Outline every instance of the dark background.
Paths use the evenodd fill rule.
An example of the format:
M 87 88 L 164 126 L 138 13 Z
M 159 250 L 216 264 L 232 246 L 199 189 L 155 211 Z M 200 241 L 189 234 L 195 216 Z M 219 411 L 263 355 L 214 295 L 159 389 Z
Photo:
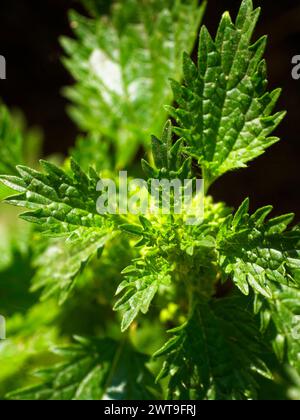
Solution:
M 70 8 L 82 9 L 76 0 L 1 0 L 0 9 L 0 54 L 5 56 L 7 61 L 7 81 L 0 81 L 0 96 L 8 106 L 22 108 L 30 125 L 37 125 L 43 128 L 45 135 L 44 154 L 57 152 L 66 153 L 73 144 L 77 133 L 76 129 L 65 113 L 66 102 L 60 95 L 61 88 L 73 81 L 61 65 L 60 58 L 62 53 L 58 41 L 59 35 L 71 35 L 68 22 L 67 13 Z M 299 163 L 300 159 L 300 81 L 293 80 L 291 76 L 292 65 L 291 60 L 294 55 L 300 54 L 300 0 L 287 0 L 283 1 L 266 0 L 254 2 L 264 8 L 256 35 L 269 34 L 267 57 L 269 72 L 270 88 L 282 86 L 283 92 L 278 108 L 288 110 L 288 115 L 275 134 L 282 138 L 282 142 L 274 146 L 247 169 L 239 172 L 227 175 L 217 182 L 212 191 L 215 197 L 226 201 L 231 205 L 238 206 L 245 196 L 251 197 L 253 207 L 274 203 L 276 213 L 295 211 L 299 220 L 300 216 L 299 183 L 300 179 Z M 209 0 L 208 8 L 204 20 L 211 32 L 215 32 L 221 14 L 227 8 L 234 16 L 240 4 L 240 0 Z

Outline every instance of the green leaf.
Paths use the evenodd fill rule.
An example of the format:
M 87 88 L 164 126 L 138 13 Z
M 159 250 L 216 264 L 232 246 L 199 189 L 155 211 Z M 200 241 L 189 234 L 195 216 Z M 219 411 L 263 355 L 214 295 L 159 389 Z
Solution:
M 20 131 L 16 125 L 16 123 L 8 112 L 7 108 L 0 104 L 0 174 L 16 174 L 16 165 L 23 163 L 23 138 Z
M 171 180 L 175 179 L 186 180 L 190 178 L 191 172 L 191 159 L 183 157 L 182 139 L 178 139 L 173 145 L 173 127 L 171 121 L 167 121 L 162 134 L 162 140 L 152 135 L 152 151 L 154 159 L 155 167 L 153 167 L 143 159 L 142 166 L 148 178 L 167 179 Z
M 10 196 L 12 196 L 14 194 L 14 190 L 4 185 L 0 184 L 0 201 L 4 200 Z
M 294 216 L 290 214 L 267 220 L 266 219 L 272 207 L 264 207 L 250 217 L 248 213 L 249 203 L 247 199 L 239 209 L 233 219 L 229 218 L 224 223 L 219 232 L 218 239 L 219 262 L 225 279 L 229 276 L 244 294 L 248 294 L 250 286 L 258 293 L 269 299 L 272 297 L 272 283 L 300 286 L 300 282 L 296 273 L 300 266 L 300 233 L 298 229 L 287 230 Z
M 34 273 L 32 266 L 32 254 L 29 243 L 29 238 L 22 238 L 18 235 L 18 240 L 17 244 L 11 237 L 5 238 L 1 237 L 0 251 L 0 294 L 1 298 L 0 305 L 0 314 L 5 317 L 12 316 L 15 312 L 15 308 L 18 307 L 18 311 L 20 314 L 26 311 L 36 300 L 37 296 L 28 293 L 30 282 Z M 19 233 L 17 228 L 15 233 Z
M 65 240 L 59 240 L 51 244 L 36 262 L 38 269 L 33 284 L 33 291 L 44 288 L 42 298 L 46 299 L 58 294 L 61 304 L 65 301 L 74 287 L 78 276 L 87 263 L 102 250 L 106 242 L 112 239 L 117 231 L 114 227 L 114 222 L 109 218 L 98 214 L 96 209 L 97 195 L 96 187 L 98 179 L 97 175 L 92 171 L 89 178 L 75 162 L 71 160 L 71 173 L 66 172 L 49 162 L 41 161 L 44 171 L 43 173 L 24 166 L 18 166 L 19 177 L 13 176 L 0 176 L 4 184 L 20 193 L 7 199 L 8 204 L 29 208 L 30 212 L 23 213 L 20 217 L 29 222 L 36 223 L 47 235 L 58 237 L 62 236 Z
M 102 139 L 101 135 L 96 133 L 90 133 L 85 136 L 83 135 L 79 137 L 76 141 L 76 145 L 71 151 L 71 155 L 74 160 L 79 164 L 82 169 L 88 172 L 91 166 L 97 173 L 100 173 L 107 170 L 112 171 L 116 166 L 115 157 L 111 152 L 110 144 Z
M 125 224 L 120 226 L 120 229 L 125 232 L 128 233 L 138 236 L 141 236 L 143 234 L 143 230 L 141 226 L 129 224 Z
M 178 81 L 182 75 L 180 63 L 183 50 L 192 51 L 204 8 L 198 6 L 198 1 L 194 0 L 187 2 L 183 0 L 158 0 L 143 2 L 136 0 L 117 1 L 111 11 L 111 17 L 103 16 L 96 19 L 89 19 L 72 12 L 71 23 L 77 39 L 62 38 L 62 44 L 68 57 L 63 61 L 76 81 L 76 86 L 65 88 L 65 94 L 73 103 L 69 113 L 83 131 L 100 135 L 99 140 L 113 146 L 117 156 L 117 167 L 123 167 L 131 161 L 140 145 L 149 148 L 149 136 L 153 133 L 158 136 L 166 119 L 166 113 L 162 111 L 164 105 L 172 102 L 172 94 L 167 82 L 170 75 Z
M 300 374 L 300 291 L 291 287 L 283 286 L 276 288 L 273 293 L 273 299 L 265 305 L 265 310 L 270 311 L 272 320 L 275 325 L 277 333 L 273 343 L 274 349 L 281 363 L 286 363 L 295 368 Z
M 113 233 L 103 230 L 102 235 L 100 231 L 94 232 L 90 231 L 86 232 L 84 231 L 78 232 L 80 237 L 67 241 L 60 239 L 51 242 L 44 252 L 35 259 L 34 264 L 36 271 L 32 281 L 31 291 L 36 291 L 43 289 L 41 297 L 43 301 L 55 296 L 59 296 L 59 303 L 63 304 L 69 297 L 76 284 L 77 279 L 87 264 L 102 251 L 105 244 L 113 238 Z
M 1 302 L 1 313 L 7 315 L 6 322 L 7 337 L 5 341 L 0 341 L 0 356 L 1 360 L 0 381 L 0 390 L 1 400 L 3 400 L 6 393 L 19 387 L 28 386 L 28 370 L 37 369 L 39 366 L 53 363 L 52 357 L 49 353 L 49 347 L 55 345 L 58 341 L 58 329 L 54 322 L 58 316 L 58 310 L 57 306 L 53 301 L 49 301 L 45 304 L 38 303 L 29 307 L 28 302 L 21 303 L 21 294 L 19 299 L 15 300 L 14 305 L 11 306 L 12 301 Z M 1 296 L 6 297 L 5 292 L 2 287 Z M 23 300 L 26 293 L 24 286 L 23 295 Z M 3 310 L 3 304 L 9 312 Z M 10 279 L 14 276 L 12 271 Z M 21 278 L 22 270 L 19 275 Z M 17 268 L 22 269 L 19 265 Z M 1 282 L 5 279 L 1 278 Z
M 39 385 L 9 394 L 9 399 L 20 400 L 149 400 L 155 398 L 155 391 L 160 389 L 155 385 L 152 375 L 145 365 L 148 361 L 148 357 L 136 351 L 126 342 L 119 343 L 111 339 L 85 339 L 77 337 L 75 344 L 62 348 L 56 349 L 55 353 L 61 356 L 64 360 L 61 364 L 37 373 L 43 382 Z
M 102 237 L 103 229 L 111 230 L 112 226 L 106 218 L 98 214 L 96 208 L 96 204 L 99 193 L 97 193 L 96 188 L 98 180 L 97 174 L 91 173 L 91 178 L 84 174 L 73 160 L 71 164 L 72 170 L 69 174 L 52 163 L 45 161 L 40 161 L 45 172 L 39 172 L 28 167 L 22 166 L 17 166 L 19 176 L 8 176 L 2 175 L 0 179 L 6 186 L 20 193 L 20 194 L 7 199 L 7 203 L 26 208 L 32 210 L 23 214 L 22 218 L 30 222 L 38 224 L 45 230 L 55 236 L 63 235 L 67 236 L 78 233 L 78 230 L 89 231 L 94 232 L 100 229 Z
M 42 136 L 39 130 L 34 129 L 28 130 L 24 122 L 23 116 L 19 113 L 10 113 L 6 106 L 0 104 L 0 174 L 15 175 L 17 174 L 16 166 L 25 163 L 34 164 L 38 154 Z
M 157 352 L 155 356 L 166 359 L 158 380 L 169 377 L 168 390 L 168 398 L 184 400 L 192 399 L 233 400 L 255 398 L 257 386 L 255 377 L 257 373 L 270 378 L 270 373 L 263 360 L 265 349 L 263 344 L 263 338 L 259 331 L 252 314 L 248 312 L 242 300 L 233 298 L 210 302 L 201 300 L 194 308 L 187 322 L 183 325 L 170 332 L 173 336 L 162 349 Z
M 223 16 L 215 40 L 213 40 L 205 27 L 201 29 L 198 63 L 197 68 L 187 54 L 185 55 L 183 68 L 184 72 L 185 83 L 182 87 L 176 82 L 172 83 L 175 99 L 178 104 L 178 108 L 169 108 L 170 113 L 180 125 L 176 132 L 185 139 L 188 153 L 199 161 L 208 186 L 224 173 L 233 169 L 245 167 L 248 162 L 260 155 L 270 146 L 279 140 L 269 136 L 286 114 L 282 112 L 271 115 L 280 94 L 280 89 L 267 93 L 266 66 L 262 57 L 265 49 L 266 41 L 265 36 L 252 45 L 251 40 L 259 15 L 260 9 L 253 10 L 252 0 L 243 0 L 236 22 L 232 22 L 227 11 Z
M 171 281 L 170 273 L 172 269 L 166 260 L 157 256 L 144 259 L 136 260 L 135 265 L 124 271 L 124 274 L 128 274 L 125 281 L 120 285 L 117 291 L 117 294 L 123 293 L 122 297 L 117 302 L 114 307 L 114 311 L 121 311 L 123 316 L 121 328 L 122 332 L 126 331 L 140 312 L 144 314 L 148 312 L 152 301 L 159 290 L 161 286 L 169 286 Z

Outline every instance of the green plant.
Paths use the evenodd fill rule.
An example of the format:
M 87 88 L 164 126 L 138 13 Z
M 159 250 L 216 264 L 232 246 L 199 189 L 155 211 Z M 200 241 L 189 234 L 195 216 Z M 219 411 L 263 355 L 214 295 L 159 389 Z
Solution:
M 75 86 L 66 90 L 72 102 L 71 113 L 86 136 L 78 140 L 70 158 L 60 167 L 49 161 L 41 161 L 42 172 L 27 166 L 22 150 L 25 144 L 6 110 L 2 111 L 0 126 L 0 169 L 6 202 L 29 209 L 20 217 L 31 224 L 22 245 L 9 237 L 10 249 L 14 250 L 1 268 L 0 294 L 6 296 L 10 288 L 6 276 L 17 266 L 16 275 L 21 283 L 26 276 L 31 280 L 33 299 L 17 286 L 10 294 L 10 302 L 24 297 L 23 310 L 16 314 L 11 314 L 11 306 L 1 301 L 0 312 L 8 317 L 8 340 L 0 346 L 1 358 L 7 360 L 4 371 L 0 371 L 0 394 L 19 399 L 217 399 L 294 398 L 299 395 L 300 233 L 299 226 L 289 227 L 293 219 L 293 214 L 270 218 L 271 205 L 250 213 L 247 198 L 235 213 L 223 203 L 215 203 L 209 195 L 209 188 L 223 173 L 243 167 L 277 141 L 271 134 L 286 114 L 282 112 L 272 114 L 281 90 L 267 91 L 266 66 L 263 57 L 266 41 L 265 36 L 252 45 L 251 41 L 260 10 L 253 10 L 252 0 L 243 0 L 236 22 L 232 22 L 227 12 L 223 16 L 214 41 L 204 26 L 201 30 L 197 65 L 186 53 L 183 62 L 183 83 L 177 66 L 184 49 L 192 49 L 203 8 L 198 9 L 197 2 L 180 0 L 146 1 L 127 0 L 114 6 L 111 19 L 87 18 L 71 15 L 78 40 L 62 40 L 69 56 L 66 63 L 76 80 Z M 97 184 L 101 175 L 117 179 L 117 169 L 126 167 L 132 175 L 139 173 L 134 158 L 141 145 L 150 157 L 142 161 L 142 167 L 149 178 L 194 178 L 197 171 L 201 171 L 205 182 L 205 212 L 203 222 L 193 226 L 185 223 L 185 214 L 155 215 L 99 215 L 96 209 Z M 165 103 L 174 123 L 166 123 L 161 140 L 157 137 L 167 118 L 161 110 Z M 165 78 L 173 76 L 172 86 L 177 106 L 171 106 L 172 100 Z M 31 379 L 27 372 L 32 368 L 39 369 L 38 379 Z M 12 154 L 9 150 L 11 136 L 18 136 Z M 95 17 L 99 14 L 92 0 L 89 4 Z M 154 133 L 151 153 L 148 131 Z M 96 62 L 100 57 L 104 67 L 99 67 Z M 56 347 L 52 355 L 49 346 Z

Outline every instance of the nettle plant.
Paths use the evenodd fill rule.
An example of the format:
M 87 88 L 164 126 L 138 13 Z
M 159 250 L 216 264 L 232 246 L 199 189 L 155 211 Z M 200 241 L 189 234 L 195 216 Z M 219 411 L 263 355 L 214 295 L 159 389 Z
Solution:
M 250 213 L 248 198 L 235 213 L 223 203 L 215 203 L 209 195 L 210 186 L 223 174 L 244 167 L 279 139 L 270 135 L 284 117 L 284 112 L 272 113 L 281 90 L 267 91 L 266 66 L 263 57 L 267 37 L 251 42 L 260 9 L 253 10 L 252 0 L 243 0 L 235 23 L 225 12 L 214 40 L 202 26 L 199 43 L 198 64 L 190 58 L 205 5 L 199 8 L 197 1 L 171 0 L 147 1 L 127 0 L 113 5 L 109 17 L 100 17 L 95 2 L 89 2 L 90 19 L 72 13 L 71 20 L 77 39 L 62 39 L 67 55 L 65 63 L 77 82 L 65 91 L 72 104 L 69 111 L 84 134 L 77 142 L 70 159 L 59 167 L 50 160 L 41 161 L 42 172 L 26 165 L 31 135 L 21 133 L 13 117 L 3 108 L 1 112 L 0 139 L 1 193 L 8 203 L 29 209 L 20 217 L 30 224 L 13 225 L 18 234 L 17 242 L 8 235 L 5 262 L 1 264 L 1 313 L 7 317 L 7 339 L 1 346 L 0 393 L 14 399 L 63 399 L 88 400 L 111 399 L 219 399 L 299 398 L 300 349 L 299 330 L 300 300 L 300 226 L 290 227 L 293 214 L 270 218 L 272 207 L 267 206 Z M 118 170 L 126 168 L 132 176 L 141 173 L 135 158 L 142 145 L 149 157 L 141 163 L 147 177 L 157 179 L 194 178 L 201 172 L 205 183 L 204 220 L 196 225 L 185 224 L 183 214 L 155 215 L 99 215 L 96 210 L 97 184 L 102 176 L 118 179 Z M 166 124 L 161 141 L 159 135 L 169 115 L 174 123 Z M 166 80 L 172 78 L 174 101 Z M 28 374 L 29 370 L 39 370 L 36 380 Z M 151 154 L 149 133 L 154 134 Z M 33 294 L 26 293 L 29 282 Z M 184 49 L 183 72 L 180 65 Z

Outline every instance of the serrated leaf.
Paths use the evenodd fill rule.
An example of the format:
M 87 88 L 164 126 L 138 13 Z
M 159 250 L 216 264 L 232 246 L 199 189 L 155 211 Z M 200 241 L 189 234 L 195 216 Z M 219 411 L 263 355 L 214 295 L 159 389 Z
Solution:
M 273 293 L 273 299 L 264 305 L 263 311 L 270 311 L 272 319 L 277 331 L 277 334 L 273 342 L 275 352 L 281 363 L 287 363 L 299 372 L 300 372 L 300 291 L 290 287 L 285 286 L 275 287 Z
M 64 240 L 59 240 L 49 246 L 39 258 L 37 262 L 38 269 L 33 282 L 33 290 L 44 289 L 42 296 L 43 300 L 58 295 L 61 303 L 65 301 L 76 284 L 75 280 L 88 262 L 102 250 L 106 242 L 112 239 L 116 232 L 113 219 L 98 215 L 96 208 L 97 196 L 96 186 L 98 180 L 94 173 L 89 178 L 75 162 L 71 160 L 71 173 L 68 173 L 50 162 L 40 161 L 45 172 L 39 172 L 25 166 L 18 166 L 19 177 L 1 176 L 2 182 L 20 193 L 7 199 L 8 203 L 18 206 L 25 207 L 32 210 L 21 215 L 24 220 L 37 224 L 45 233 L 55 237 L 63 236 Z
M 77 337 L 76 343 L 65 348 L 58 349 L 56 353 L 65 358 L 59 365 L 39 372 L 38 376 L 43 380 L 42 384 L 12 393 L 7 397 L 16 400 L 138 400 L 154 399 L 155 395 L 154 390 L 160 390 L 155 384 L 152 375 L 145 365 L 148 360 L 147 356 L 137 352 L 127 343 L 119 343 L 111 339 L 84 339 Z
M 269 299 L 272 298 L 272 283 L 276 283 L 288 285 L 300 286 L 300 282 L 296 275 L 296 271 L 300 261 L 300 236 L 298 231 L 294 229 L 290 230 L 286 230 L 293 219 L 293 215 L 286 215 L 267 220 L 265 220 L 271 209 L 270 207 L 266 207 L 259 210 L 251 217 L 248 213 L 249 204 L 247 199 L 242 205 L 232 220 L 225 222 L 219 233 L 218 244 L 220 263 L 225 276 L 230 276 L 239 289 L 245 294 L 249 293 L 249 285 L 253 288 L 255 292 L 260 294 Z
M 196 305 L 187 322 L 183 326 L 172 331 L 173 337 L 160 351 L 156 353 L 155 357 L 162 357 L 166 360 L 158 379 L 168 378 L 169 399 L 191 400 L 198 399 L 211 399 L 222 400 L 249 399 L 255 397 L 257 388 L 255 372 L 260 372 L 263 376 L 272 377 L 263 359 L 264 349 L 263 338 L 257 327 L 252 314 L 245 309 L 239 299 L 234 298 L 211 302 L 202 300 Z
M 63 235 L 68 236 L 79 229 L 94 230 L 100 229 L 101 231 L 105 226 L 109 230 L 110 223 L 104 217 L 99 215 L 96 209 L 97 195 L 99 194 L 96 190 L 97 181 L 86 176 L 74 162 L 72 164 L 72 173 L 68 174 L 57 166 L 49 162 L 41 161 L 41 164 L 45 172 L 39 172 L 28 167 L 22 166 L 17 166 L 19 177 L 14 177 L 2 175 L 0 179 L 5 185 L 21 193 L 6 200 L 9 204 L 11 204 L 32 210 L 22 215 L 25 220 L 39 224 L 42 228 L 55 236 Z
M 155 178 L 160 180 L 164 179 L 173 180 L 178 179 L 183 181 L 189 179 L 191 174 L 191 158 L 183 158 L 182 141 L 180 138 L 173 146 L 173 127 L 171 121 L 167 121 L 163 130 L 162 136 L 161 140 L 153 136 L 152 139 L 152 150 L 155 166 L 152 167 L 149 163 L 142 159 L 142 168 L 149 179 Z
M 281 121 L 286 113 L 281 112 L 271 115 L 280 93 L 279 89 L 269 93 L 266 89 L 267 84 L 265 63 L 262 59 L 266 43 L 265 36 L 252 45 L 251 40 L 254 29 L 259 16 L 260 9 L 253 10 L 252 0 L 243 0 L 236 22 L 232 22 L 227 11 L 223 16 L 215 40 L 212 39 L 207 29 L 202 27 L 199 46 L 198 64 L 197 68 L 186 54 L 183 66 L 185 83 L 182 87 L 176 83 L 172 84 L 174 93 L 178 108 L 171 108 L 170 113 L 177 121 L 180 127 L 175 130 L 179 136 L 184 137 L 187 147 L 187 152 L 198 160 L 202 168 L 208 186 L 226 172 L 235 169 L 245 167 L 247 163 L 263 153 L 270 146 L 279 140 L 269 136 Z
M 52 240 L 45 251 L 35 259 L 34 264 L 36 271 L 32 281 L 31 291 L 36 291 L 43 289 L 41 296 L 42 301 L 47 300 L 53 296 L 59 298 L 59 303 L 62 304 L 67 300 L 75 287 L 78 277 L 90 260 L 99 255 L 106 243 L 114 237 L 113 232 L 108 233 L 104 228 L 103 232 L 84 231 L 78 232 L 79 237 L 72 240 L 66 241 L 63 239 Z
M 170 273 L 172 269 L 166 260 L 157 256 L 144 260 L 140 260 L 136 261 L 135 265 L 127 268 L 123 273 L 128 275 L 125 282 L 122 283 L 117 292 L 118 294 L 122 291 L 123 293 L 122 297 L 118 300 L 113 309 L 122 313 L 122 320 L 121 331 L 126 331 L 141 311 L 144 315 L 149 311 L 150 305 L 161 286 L 169 285 L 171 280 Z

